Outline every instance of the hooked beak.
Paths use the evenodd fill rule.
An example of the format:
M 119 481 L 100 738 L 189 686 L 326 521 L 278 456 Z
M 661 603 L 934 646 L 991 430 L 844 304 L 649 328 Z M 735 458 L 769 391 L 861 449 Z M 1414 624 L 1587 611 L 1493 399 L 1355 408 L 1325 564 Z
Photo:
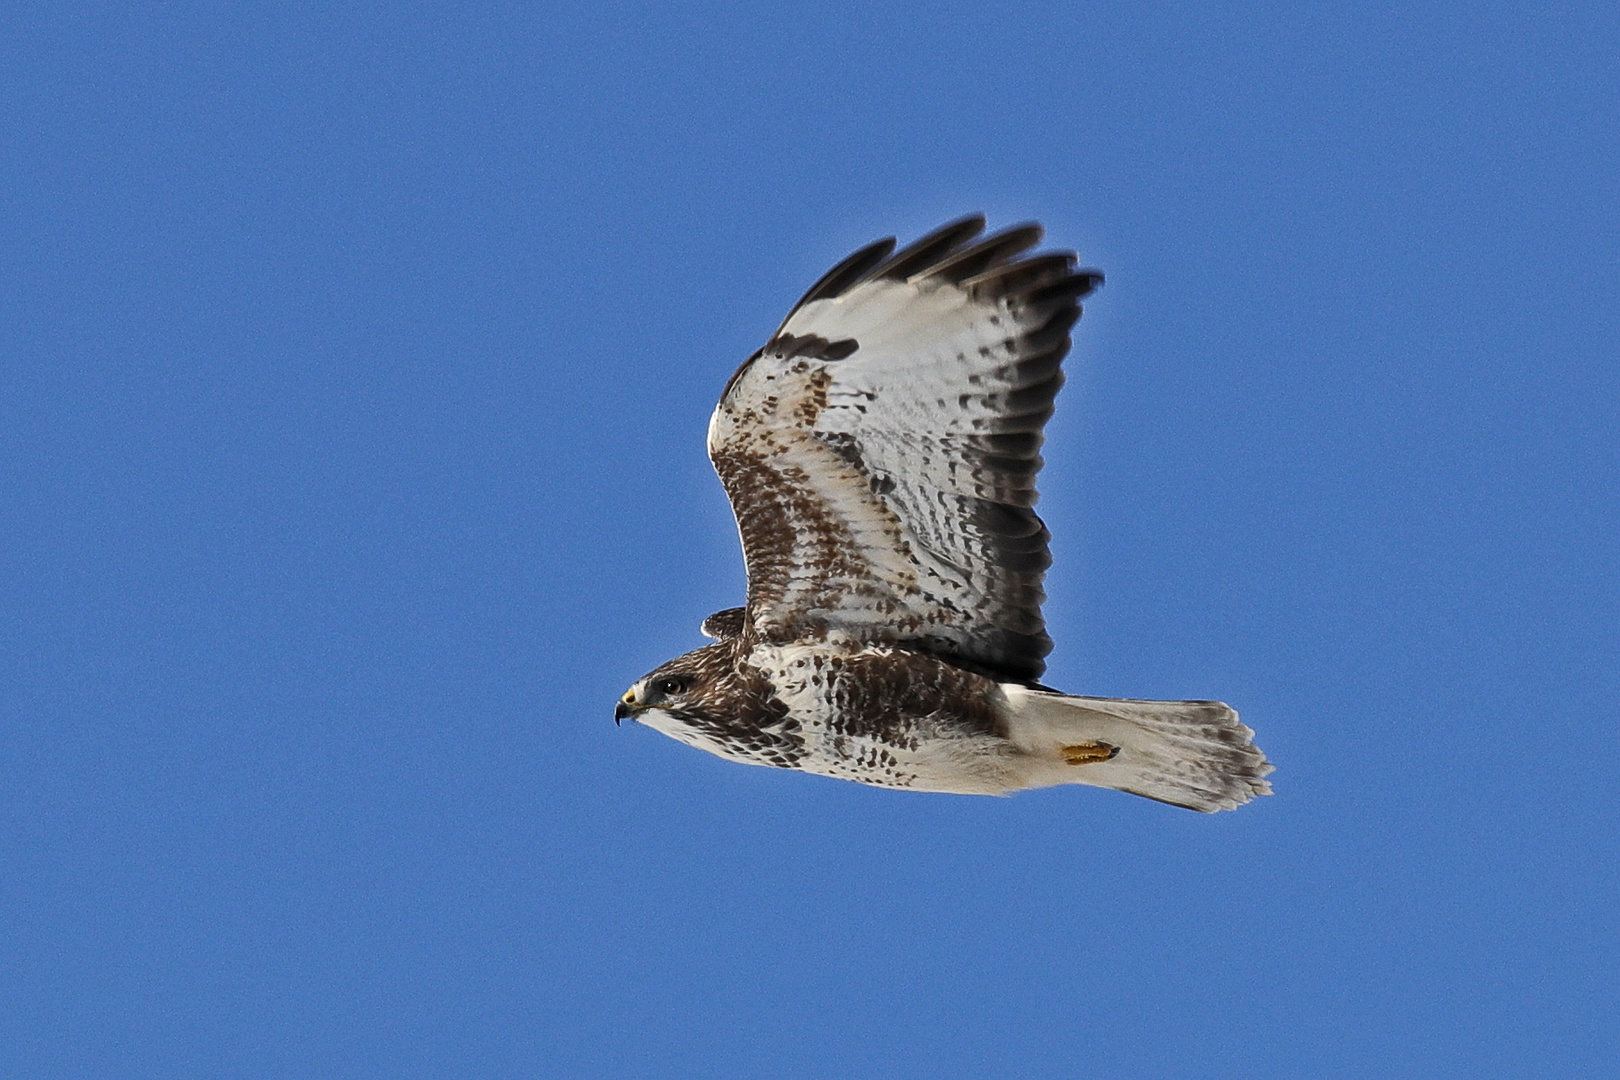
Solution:
M 625 693 L 617 705 L 614 712 L 614 718 L 616 726 L 620 725 L 625 718 L 634 719 L 636 712 L 634 690 Z

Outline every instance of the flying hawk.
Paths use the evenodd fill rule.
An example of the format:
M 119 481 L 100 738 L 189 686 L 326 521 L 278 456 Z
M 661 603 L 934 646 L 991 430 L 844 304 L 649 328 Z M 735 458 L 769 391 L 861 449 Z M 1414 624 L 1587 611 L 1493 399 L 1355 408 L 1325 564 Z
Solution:
M 708 428 L 708 451 L 737 517 L 748 576 L 747 604 L 710 615 L 701 628 L 714 642 L 656 668 L 626 691 L 614 712 L 727 759 L 918 791 L 996 795 L 1069 782 L 1112 788 L 1200 811 L 1232 809 L 1269 790 L 1271 766 L 1231 707 L 1212 701 L 1162 702 L 1069 696 L 1041 684 L 1050 641 L 1041 612 L 1050 533 L 1033 510 L 1043 426 L 1051 414 L 1080 303 L 1103 279 L 1066 252 L 1031 254 L 1043 231 L 1031 223 L 982 237 L 984 218 L 976 215 L 947 225 L 896 252 L 892 237 L 864 247 L 835 266 L 803 296 L 765 346 L 744 362 L 726 385 Z

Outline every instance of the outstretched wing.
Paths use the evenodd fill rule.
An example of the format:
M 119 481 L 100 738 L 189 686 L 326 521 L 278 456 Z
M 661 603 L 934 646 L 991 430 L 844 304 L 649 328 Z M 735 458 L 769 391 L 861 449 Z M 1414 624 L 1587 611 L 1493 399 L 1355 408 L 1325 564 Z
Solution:
M 1041 613 L 1049 534 L 1033 509 L 1042 431 L 1062 381 L 1060 369 L 1081 298 L 1100 284 L 1101 274 L 1076 270 L 1072 253 L 1024 255 L 1042 237 L 1039 225 L 1022 225 L 978 240 L 985 221 L 976 215 L 946 226 L 894 254 L 892 238 L 864 248 L 833 269 L 805 295 L 767 345 L 744 364 L 727 385 L 709 426 L 709 451 L 739 523 L 749 577 L 745 628 L 762 639 L 787 642 L 834 633 L 923 651 L 995 678 L 1029 682 L 1038 679 L 1051 646 Z

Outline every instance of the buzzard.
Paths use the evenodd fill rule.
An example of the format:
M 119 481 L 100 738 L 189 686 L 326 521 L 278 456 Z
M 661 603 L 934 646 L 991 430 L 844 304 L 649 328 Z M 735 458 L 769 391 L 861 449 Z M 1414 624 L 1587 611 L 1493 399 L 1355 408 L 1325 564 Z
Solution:
M 896 252 L 892 237 L 853 252 L 811 287 L 764 347 L 746 360 L 727 383 L 708 427 L 708 451 L 738 521 L 748 580 L 746 604 L 710 615 L 701 628 L 714 642 L 655 668 L 626 691 L 614 712 L 724 758 L 915 791 L 995 795 L 1070 782 L 1112 788 L 1200 811 L 1232 809 L 1269 790 L 1271 766 L 1231 707 L 1214 701 L 1156 702 L 1065 695 L 1039 682 L 1051 647 L 1041 612 L 1050 534 L 1033 509 L 1044 424 L 1051 415 L 1080 300 L 1103 281 L 1068 252 L 1030 253 L 1043 234 L 1031 223 L 987 235 L 977 214 L 946 225 Z

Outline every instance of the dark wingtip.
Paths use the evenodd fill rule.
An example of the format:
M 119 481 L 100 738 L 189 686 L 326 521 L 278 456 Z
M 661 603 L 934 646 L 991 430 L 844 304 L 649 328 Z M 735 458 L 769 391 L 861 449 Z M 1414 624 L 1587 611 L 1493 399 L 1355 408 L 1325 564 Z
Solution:
M 783 326 L 799 310 L 808 304 L 818 300 L 837 297 L 868 275 L 871 271 L 889 257 L 896 244 L 896 239 L 891 236 L 872 243 L 856 251 L 841 261 L 820 278 L 797 302 L 783 321 Z
M 1045 232 L 1039 223 L 1029 222 L 1007 228 L 982 238 L 967 247 L 952 253 L 926 271 L 928 277 L 937 277 L 956 284 L 1008 261 L 1039 243 Z
M 925 235 L 897 252 L 873 272 L 874 277 L 903 280 L 931 267 L 955 253 L 961 246 L 981 233 L 987 222 L 983 214 L 975 213 L 950 222 Z

